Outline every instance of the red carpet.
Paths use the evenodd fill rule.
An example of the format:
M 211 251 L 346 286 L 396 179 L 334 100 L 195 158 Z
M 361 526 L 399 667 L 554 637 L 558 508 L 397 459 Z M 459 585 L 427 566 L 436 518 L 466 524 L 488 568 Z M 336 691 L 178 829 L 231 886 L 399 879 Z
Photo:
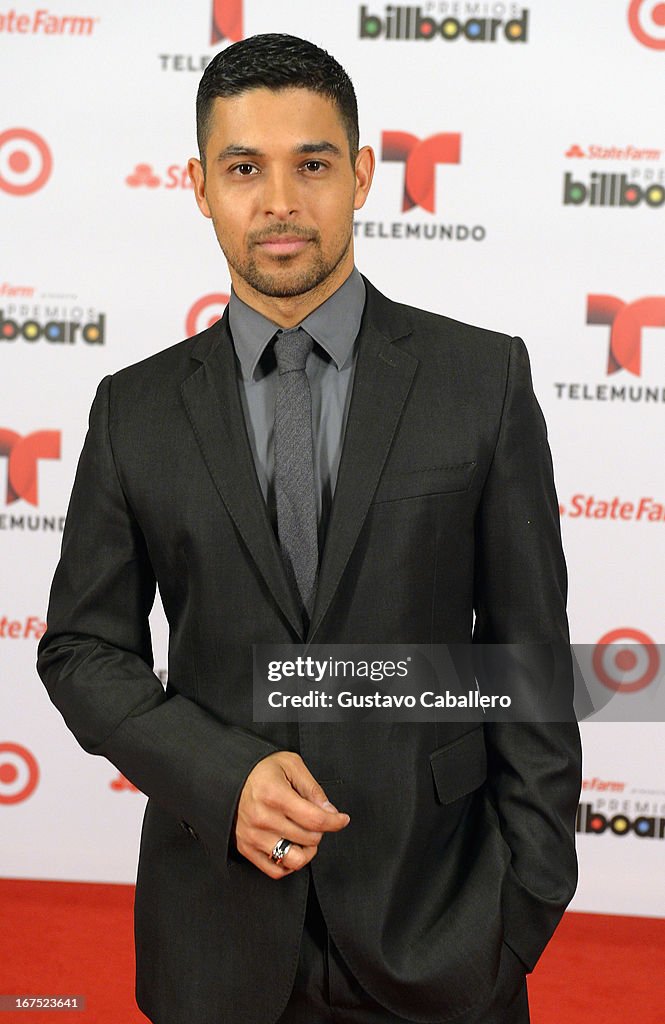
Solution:
M 87 1008 L 82 1012 L 50 1011 L 0 1012 L 0 1024 L 141 1024 L 147 1020 L 135 1006 L 133 995 L 133 949 L 132 916 L 133 887 L 129 886 L 0 880 L 0 914 L 2 946 L 0 961 L 0 995 L 84 995 Z M 568 913 L 529 982 L 533 1024 L 626 1024 L 662 1024 L 665 1020 L 664 991 L 665 920 Z

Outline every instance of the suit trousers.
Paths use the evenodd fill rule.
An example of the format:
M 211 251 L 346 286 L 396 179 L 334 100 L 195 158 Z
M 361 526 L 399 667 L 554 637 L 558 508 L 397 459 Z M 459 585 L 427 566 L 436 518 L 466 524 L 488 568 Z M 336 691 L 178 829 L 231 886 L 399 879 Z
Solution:
M 285 1010 L 274 1024 L 413 1024 L 412 1020 L 394 1015 L 364 990 L 352 974 L 335 945 L 327 929 L 311 877 L 298 966 L 293 989 Z M 457 1018 L 450 1024 L 529 1024 L 530 1019 L 525 979 L 515 969 L 516 958 L 505 945 L 491 1006 L 464 1018 Z

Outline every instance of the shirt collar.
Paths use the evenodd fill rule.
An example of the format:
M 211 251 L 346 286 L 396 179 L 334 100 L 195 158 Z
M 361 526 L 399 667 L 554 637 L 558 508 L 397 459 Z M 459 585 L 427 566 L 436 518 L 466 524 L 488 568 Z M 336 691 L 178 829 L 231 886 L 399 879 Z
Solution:
M 338 370 L 342 370 L 351 358 L 354 343 L 358 333 L 364 308 L 366 291 L 364 281 L 355 266 L 348 278 L 330 297 L 305 318 L 299 325 L 324 349 L 335 363 Z M 280 327 L 240 299 L 232 288 L 229 304 L 229 324 L 235 349 L 241 368 L 243 379 L 253 380 L 260 359 L 266 347 Z

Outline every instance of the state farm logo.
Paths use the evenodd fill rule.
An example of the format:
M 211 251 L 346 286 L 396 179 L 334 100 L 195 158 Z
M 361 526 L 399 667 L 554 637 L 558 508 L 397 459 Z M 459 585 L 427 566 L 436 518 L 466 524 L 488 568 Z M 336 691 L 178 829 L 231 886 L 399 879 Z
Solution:
M 0 428 L 0 456 L 7 458 L 7 481 L 5 501 L 8 506 L 21 498 L 34 506 L 38 506 L 38 463 L 44 459 L 60 459 L 61 433 L 56 430 L 40 430 L 23 436 L 7 428 Z
M 512 17 L 505 19 L 507 5 L 503 3 L 484 4 L 486 14 L 490 8 L 493 17 L 477 17 L 479 3 L 440 3 L 428 2 L 427 14 L 423 15 L 421 6 L 387 5 L 380 16 L 370 12 L 366 5 L 361 5 L 359 33 L 361 39 L 378 39 L 412 41 L 436 39 L 446 41 L 464 40 L 476 43 L 494 43 L 501 39 L 514 43 L 527 41 L 529 10 L 513 4 L 510 10 Z M 452 8 L 456 14 L 471 15 L 462 19 L 445 15 Z M 444 14 L 442 18 L 432 17 L 429 13 Z
M 601 293 L 591 293 L 586 298 L 586 324 L 592 326 L 601 325 L 608 329 L 606 373 L 609 378 L 623 370 L 637 377 L 642 376 L 642 354 L 643 332 L 645 328 L 665 328 L 665 296 L 649 296 L 629 301 L 613 295 Z M 610 384 L 572 383 L 554 383 L 558 398 L 588 401 L 615 401 L 649 403 L 665 403 L 665 386 L 629 385 L 614 382 Z
M 45 140 L 34 131 L 24 128 L 11 128 L 0 133 L 0 189 L 12 195 L 19 196 L 31 194 L 42 188 L 49 179 L 53 164 L 51 152 Z
M 610 631 L 603 635 L 593 649 L 592 664 L 594 673 L 601 684 L 614 692 L 628 694 L 643 690 L 655 680 L 660 667 L 660 656 L 658 647 L 650 637 L 642 631 L 631 627 L 621 627 Z
M 156 188 L 160 186 L 161 182 L 161 178 L 155 174 L 150 164 L 141 163 L 136 165 L 134 171 L 125 178 L 125 183 L 129 186 L 135 188 L 143 186 L 149 188 Z
M 0 638 L 7 639 L 31 639 L 40 640 L 46 631 L 46 623 L 42 621 L 40 617 L 30 616 L 20 619 L 11 619 L 4 615 L 0 619 Z
M 47 9 L 39 8 L 29 13 L 19 13 L 12 9 L 6 14 L 0 14 L 0 32 L 11 34 L 26 34 L 56 36 L 91 36 L 100 19 L 96 17 L 84 17 L 67 15 L 63 16 L 51 14 Z
M 605 146 L 597 144 L 589 144 L 585 148 L 576 143 L 568 148 L 564 155 L 569 159 L 587 159 L 637 161 L 659 161 L 662 156 L 662 150 L 653 148 L 640 148 L 630 144 L 622 147 L 616 146 Z
M 211 29 L 211 35 L 210 40 L 212 46 L 220 42 L 226 40 L 233 42 L 243 39 L 243 0 L 213 0 L 212 6 Z
M 631 0 L 628 10 L 628 21 L 631 31 L 637 40 L 646 47 L 660 50 L 665 49 L 665 4 L 660 0 Z
M 398 163 L 404 166 L 401 190 L 401 212 L 406 213 L 417 208 L 433 214 L 437 211 L 436 178 L 438 168 L 447 164 L 453 168 L 461 163 L 461 133 L 441 132 L 421 139 L 409 132 L 390 130 L 382 132 L 381 143 L 381 160 L 386 163 Z M 486 236 L 486 228 L 480 224 L 420 223 L 411 220 L 387 222 L 383 221 L 365 221 L 356 219 L 354 223 L 354 235 L 368 238 L 409 240 L 414 239 L 461 241 L 467 240 L 482 241 Z
M 420 206 L 431 213 L 435 213 L 435 168 L 442 164 L 459 164 L 461 157 L 461 133 L 440 133 L 421 140 L 407 132 L 385 131 L 382 135 L 382 149 L 381 160 L 404 163 L 404 178 L 402 211 L 406 211 L 416 206 Z
M 32 753 L 25 747 L 19 744 L 11 742 L 0 742 L 0 804 L 14 804 L 28 799 L 36 789 L 40 776 L 38 764 Z
M 642 331 L 644 327 L 665 327 L 665 297 L 648 297 L 626 302 L 615 296 L 604 294 L 590 294 L 587 298 L 587 324 L 602 324 L 610 327 L 607 374 L 612 375 L 622 368 L 637 376 L 641 375 Z
M 656 500 L 651 496 L 645 496 L 632 500 L 626 500 L 617 495 L 610 497 L 600 498 L 593 494 L 575 493 L 567 504 L 559 504 L 559 515 L 572 519 L 584 519 L 650 523 L 665 523 L 665 504 Z
M 584 792 L 592 790 L 600 792 L 623 793 L 627 787 L 625 781 L 602 779 L 595 776 L 589 779 L 583 779 L 581 788 Z
M 187 313 L 185 326 L 187 337 L 191 337 L 210 327 L 215 323 L 220 320 L 225 308 L 229 301 L 229 295 L 225 293 L 211 293 L 203 296 L 194 302 Z
M 33 298 L 36 289 L 33 286 L 23 285 L 14 285 L 5 281 L 0 284 L 0 296 L 15 298 Z
M 125 179 L 125 183 L 132 188 L 142 188 L 155 189 L 162 188 L 171 190 L 176 189 L 191 189 L 192 185 L 186 167 L 175 164 L 169 165 L 162 177 L 154 171 L 152 165 L 147 163 L 139 163 Z
M 230 43 L 240 41 L 243 37 L 243 0 L 212 0 L 210 10 L 210 26 L 209 39 L 210 45 L 215 46 L 225 42 Z M 188 71 L 202 73 L 213 58 L 210 54 L 196 55 L 183 53 L 160 53 L 158 57 L 162 71 Z

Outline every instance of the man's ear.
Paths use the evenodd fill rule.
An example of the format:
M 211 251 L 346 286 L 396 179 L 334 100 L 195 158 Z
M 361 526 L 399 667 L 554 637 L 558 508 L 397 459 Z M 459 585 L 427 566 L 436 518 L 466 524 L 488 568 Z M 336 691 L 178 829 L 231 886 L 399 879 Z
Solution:
M 356 182 L 354 202 L 354 209 L 360 209 L 364 204 L 367 198 L 372 182 L 375 166 L 375 155 L 373 150 L 370 146 L 365 146 L 359 150 L 355 163 L 355 174 Z
M 187 166 L 189 177 L 192 183 L 197 204 L 204 217 L 211 218 L 211 213 L 208 204 L 205 192 L 205 177 L 203 168 L 199 159 L 195 158 L 190 158 Z

